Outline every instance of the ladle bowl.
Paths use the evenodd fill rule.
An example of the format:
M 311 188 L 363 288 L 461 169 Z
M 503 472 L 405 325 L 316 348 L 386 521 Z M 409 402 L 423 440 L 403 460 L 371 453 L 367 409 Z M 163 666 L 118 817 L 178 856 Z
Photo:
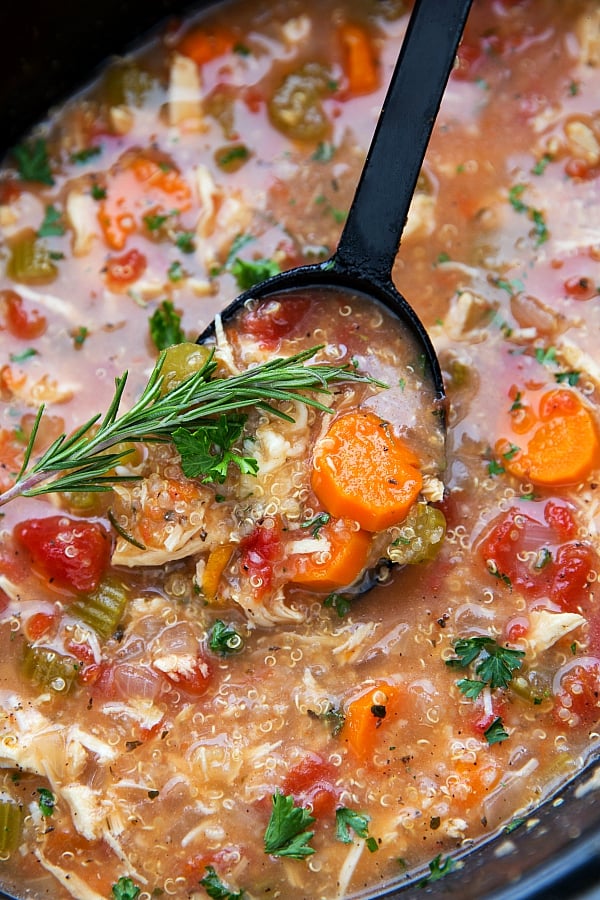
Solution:
M 443 380 L 437 355 L 425 327 L 410 304 L 397 289 L 392 280 L 392 269 L 422 164 L 472 0 L 417 0 L 414 7 L 354 197 L 335 254 L 328 260 L 317 264 L 297 267 L 276 275 L 254 286 L 237 297 L 219 316 L 228 323 L 250 302 L 300 291 L 331 289 L 361 294 L 381 303 L 400 319 L 419 349 L 438 400 L 442 401 L 445 395 Z M 214 321 L 198 337 L 199 344 L 215 338 Z

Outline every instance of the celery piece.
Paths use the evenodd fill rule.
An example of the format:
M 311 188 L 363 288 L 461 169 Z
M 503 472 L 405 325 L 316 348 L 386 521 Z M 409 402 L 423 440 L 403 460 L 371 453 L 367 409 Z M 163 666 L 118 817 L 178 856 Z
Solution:
M 57 277 L 58 269 L 52 260 L 50 252 L 44 242 L 39 240 L 32 230 L 26 230 L 16 241 L 12 246 L 10 258 L 7 265 L 7 273 L 15 281 L 27 284 L 43 284 L 51 282 Z
M 78 670 L 78 664 L 75 658 L 62 655 L 48 648 L 25 643 L 23 662 L 23 674 L 33 683 L 41 687 L 47 688 L 56 693 L 66 693 L 70 690 Z
M 0 852 L 4 857 L 9 856 L 19 846 L 21 834 L 22 822 L 22 812 L 20 807 L 15 802 L 8 800 L 0 800 Z
M 388 549 L 388 556 L 393 562 L 401 565 L 414 564 L 424 561 L 434 559 L 442 545 L 446 529 L 446 522 L 443 514 L 440 510 L 425 503 L 419 502 L 413 506 L 406 519 L 399 527 L 399 535 L 392 543 Z
M 106 639 L 115 632 L 120 622 L 128 598 L 127 593 L 123 585 L 113 580 L 106 580 L 100 584 L 94 592 L 88 595 L 80 597 L 70 604 L 69 613 L 91 627 L 101 638 Z

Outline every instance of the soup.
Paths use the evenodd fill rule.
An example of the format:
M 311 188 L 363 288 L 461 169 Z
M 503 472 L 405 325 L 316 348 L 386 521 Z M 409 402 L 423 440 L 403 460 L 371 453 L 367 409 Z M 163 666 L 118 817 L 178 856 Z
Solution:
M 306 293 L 249 305 L 204 348 L 190 343 L 233 295 L 276 270 L 328 257 L 334 249 L 406 24 L 407 7 L 395 2 L 345 3 L 331 10 L 284 0 L 268 8 L 236 3 L 174 24 L 130 58 L 114 60 L 100 77 L 13 150 L 0 180 L 2 350 L 0 642 L 2 881 L 16 895 L 36 897 L 266 896 L 343 898 L 411 883 L 466 877 L 469 849 L 494 834 L 513 830 L 597 751 L 600 650 L 597 586 L 599 231 L 598 12 L 594 3 L 480 3 L 473 9 L 414 200 L 393 275 L 427 326 L 442 361 L 447 388 L 447 428 L 418 354 L 392 316 L 363 298 Z M 164 410 L 188 378 L 209 409 L 171 427 Z M 139 407 L 149 378 L 162 417 L 147 427 L 147 411 L 103 445 L 111 424 Z M 77 467 L 49 468 L 62 447 L 52 442 L 87 424 Z M 33 470 L 45 451 L 46 470 Z

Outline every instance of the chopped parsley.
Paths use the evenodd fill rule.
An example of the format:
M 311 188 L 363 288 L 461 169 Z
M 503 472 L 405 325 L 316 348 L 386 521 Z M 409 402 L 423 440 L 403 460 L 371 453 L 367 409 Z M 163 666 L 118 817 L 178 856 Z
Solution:
M 351 600 L 342 594 L 334 592 L 327 596 L 323 602 L 323 605 L 328 608 L 334 608 L 341 619 L 346 615 L 347 615 L 351 608 Z
M 313 153 L 311 159 L 320 162 L 328 162 L 333 158 L 336 148 L 330 141 L 322 141 L 318 143 L 316 150 Z
M 230 267 L 231 272 L 235 278 L 239 288 L 242 290 L 247 290 L 275 275 L 280 273 L 281 269 L 276 261 L 269 259 L 261 259 L 249 261 L 236 257 Z
M 522 196 L 527 186 L 524 184 L 516 184 L 509 189 L 508 196 L 509 202 L 516 212 L 527 215 L 529 219 L 533 221 L 536 247 L 548 240 L 549 236 L 549 232 L 545 220 L 543 212 L 527 204 L 523 201 Z
M 457 686 L 463 695 L 470 699 L 477 699 L 486 686 L 486 682 L 476 679 L 463 678 L 457 682 Z
M 509 735 L 504 728 L 501 717 L 497 717 L 484 732 L 484 736 L 490 746 L 496 743 L 500 743 L 509 738 Z
M 156 309 L 150 318 L 149 325 L 151 338 L 156 348 L 160 351 L 179 343 L 185 341 L 185 335 L 181 327 L 181 317 L 176 311 L 171 300 L 164 300 L 160 306 Z
M 54 185 L 55 181 L 51 172 L 45 139 L 40 138 L 17 146 L 12 151 L 17 163 L 18 172 L 23 180 L 34 181 L 50 186 Z
M 538 551 L 534 565 L 534 570 L 540 570 L 553 560 L 552 553 L 548 548 L 544 547 Z
M 484 636 L 479 636 L 465 639 L 458 639 L 454 645 L 455 657 L 447 660 L 446 664 L 452 667 L 466 668 L 475 663 L 475 672 L 485 684 L 489 684 L 492 689 L 508 687 L 513 678 L 513 672 L 521 668 L 524 652 L 499 645 L 494 639 Z M 472 682 L 468 680 L 470 687 Z
M 581 372 L 576 370 L 571 371 L 567 371 L 556 373 L 554 375 L 555 381 L 560 384 L 566 383 L 570 386 L 576 386 L 578 383 L 581 376 Z
M 429 862 L 429 874 L 419 883 L 419 887 L 424 887 L 439 880 L 455 870 L 456 864 L 454 860 L 449 856 L 444 859 L 440 853 L 439 855 Z
M 535 349 L 535 357 L 538 362 L 543 365 L 556 364 L 556 348 L 552 346 L 548 348 L 539 347 Z
M 144 222 L 149 231 L 153 232 L 158 231 L 167 221 L 170 215 L 166 214 L 148 214 L 143 217 Z
M 377 841 L 374 837 L 367 837 L 365 844 L 370 853 L 374 853 L 379 849 L 379 845 Z
M 511 833 L 520 827 L 526 822 L 525 818 L 515 818 L 505 826 L 504 831 L 507 835 Z
M 251 55 L 251 51 L 250 48 L 243 44 L 238 42 L 232 48 L 235 53 L 241 56 L 245 57 Z
M 509 412 L 514 412 L 523 409 L 522 396 L 521 392 L 517 392 L 514 401 L 510 407 Z
M 54 236 L 62 236 L 65 232 L 65 227 L 61 220 L 63 214 L 52 205 L 47 205 L 45 209 L 45 215 L 41 225 L 36 235 L 40 238 Z
M 348 844 L 352 842 L 351 830 L 359 837 L 368 839 L 368 825 L 371 818 L 367 815 L 345 807 L 341 807 L 336 810 L 336 839 L 341 842 Z
M 184 271 L 180 262 L 176 260 L 172 262 L 168 269 L 167 274 L 169 280 L 173 282 L 177 282 L 183 279 L 185 275 Z
M 519 453 L 521 448 L 516 445 L 511 443 L 507 451 L 502 454 L 503 458 L 509 461 L 513 459 L 517 453 Z
M 207 865 L 205 868 L 206 874 L 199 882 L 205 890 L 208 896 L 214 900 L 241 900 L 245 891 L 232 891 L 223 883 L 217 874 L 213 866 Z
M 38 351 L 34 348 L 29 347 L 17 353 L 11 353 L 9 357 L 11 362 L 20 363 L 25 361 L 37 355 L 38 355 Z
M 537 175 L 542 175 L 550 162 L 552 162 L 553 158 L 552 154 L 545 153 L 534 165 L 531 170 L 532 174 Z
M 83 164 L 102 153 L 102 146 L 91 146 L 71 154 L 70 158 L 71 162 L 76 163 Z
M 194 236 L 194 232 L 182 232 L 177 235 L 175 242 L 176 246 L 184 253 L 188 254 L 193 253 L 195 249 Z
M 141 891 L 141 888 L 135 884 L 131 878 L 126 876 L 121 876 L 117 882 L 112 887 L 112 897 L 116 900 L 136 900 Z
M 53 793 L 48 789 L 40 786 L 37 790 L 39 796 L 38 805 L 43 816 L 48 818 L 52 816 L 56 803 L 56 799 Z
M 218 620 L 214 624 L 209 635 L 209 646 L 210 650 L 221 655 L 226 655 L 240 652 L 244 646 L 244 641 L 242 637 L 233 627 L 225 625 L 224 621 Z
M 265 853 L 276 856 L 298 859 L 303 859 L 311 855 L 316 851 L 308 845 L 314 835 L 313 831 L 306 830 L 315 820 L 306 808 L 295 805 L 293 797 L 278 792 L 272 796 L 272 813 L 264 835 L 264 845 Z
M 106 188 L 96 183 L 93 183 L 90 192 L 93 199 L 97 201 L 100 201 L 106 198 L 107 194 Z
M 233 445 L 240 438 L 247 416 L 234 414 L 223 414 L 217 419 L 206 422 L 195 431 L 180 427 L 173 432 L 172 439 L 181 457 L 181 463 L 184 474 L 189 478 L 202 478 L 202 482 L 212 482 L 223 483 L 227 477 L 228 468 L 231 463 L 237 465 L 242 474 L 256 475 L 258 471 L 258 464 L 255 458 L 241 456 L 232 450 Z
M 312 537 L 319 538 L 319 533 L 322 528 L 330 522 L 331 516 L 329 513 L 323 512 L 318 514 L 314 517 L 301 525 L 301 528 L 306 529 L 312 528 Z
M 499 475 L 505 473 L 505 468 L 494 459 L 488 461 L 487 471 L 489 475 L 494 476 Z
M 217 165 L 224 169 L 230 169 L 237 168 L 250 158 L 251 154 L 249 149 L 243 144 L 238 144 L 223 148 L 217 152 L 215 156 Z
M 75 348 L 78 349 L 82 347 L 85 341 L 89 335 L 89 329 L 85 326 L 79 326 L 78 328 L 74 329 L 70 332 L 70 336 L 72 337 Z

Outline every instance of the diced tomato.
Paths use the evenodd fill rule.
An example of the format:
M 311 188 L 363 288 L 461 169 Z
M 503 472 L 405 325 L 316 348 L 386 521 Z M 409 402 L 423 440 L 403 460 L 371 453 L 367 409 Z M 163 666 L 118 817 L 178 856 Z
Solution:
M 84 683 L 93 686 L 93 696 L 106 700 L 115 700 L 120 696 L 115 681 L 115 666 L 111 663 L 101 663 L 87 666 L 82 669 L 80 673 L 80 680 Z
M 133 283 L 139 279 L 146 270 L 147 258 L 135 248 L 119 257 L 109 257 L 106 264 L 105 279 L 106 284 L 109 290 L 116 293 L 121 293 L 126 291 Z
M 8 179 L 0 180 L 0 205 L 8 205 L 17 200 L 20 196 L 22 191 L 20 185 L 16 182 Z
M 33 641 L 37 640 L 53 632 L 57 621 L 57 615 L 40 612 L 31 616 L 27 621 L 25 628 L 28 638 Z
M 92 665 L 95 659 L 93 651 L 89 644 L 70 640 L 65 643 L 65 648 L 68 652 L 82 663 L 86 668 Z
M 172 684 L 186 692 L 195 696 L 202 695 L 208 687 L 212 676 L 212 671 L 207 661 L 199 654 L 191 666 L 187 662 L 178 669 L 174 669 L 169 671 L 161 672 Z
M 552 582 L 550 590 L 551 599 L 558 604 L 566 611 L 575 611 L 585 599 L 584 594 L 588 585 L 588 576 L 594 565 L 594 555 L 591 548 L 579 542 L 573 542 L 563 546 L 558 550 L 555 563 L 552 568 Z
M 570 158 L 565 165 L 565 172 L 569 177 L 584 180 L 592 180 L 600 174 L 600 166 L 592 164 L 581 158 Z
M 561 540 L 567 540 L 571 538 L 575 535 L 577 528 L 573 515 L 568 507 L 553 500 L 549 500 L 546 505 L 544 511 L 544 517 L 549 526 L 553 529 Z
M 23 441 L 19 440 L 15 432 L 4 429 L 0 429 L 0 491 L 4 491 L 14 484 L 18 472 L 22 464 L 25 446 Z
M 296 803 L 306 807 L 310 807 L 314 816 L 319 818 L 333 814 L 339 799 L 339 790 L 335 787 L 336 773 L 335 767 L 323 759 L 319 754 L 312 752 L 307 754 L 302 761 L 291 769 L 285 778 L 281 789 L 285 795 L 292 795 Z
M 474 716 L 472 723 L 474 730 L 480 734 L 484 734 L 487 730 L 498 717 L 502 718 L 506 709 L 506 701 L 498 695 L 491 695 L 491 708 L 486 709 L 484 703 L 483 697 L 480 695 L 474 702 L 473 712 Z
M 545 597 L 556 603 L 564 610 L 573 611 L 585 605 L 588 574 L 598 563 L 595 552 L 591 546 L 579 541 L 561 542 L 576 529 L 575 523 L 568 508 L 549 500 L 544 512 L 546 524 L 525 515 L 515 508 L 498 518 L 479 548 L 480 555 L 498 578 L 509 581 L 512 586 L 520 590 L 531 599 Z
M 281 300 L 267 300 L 253 309 L 247 310 L 243 315 L 239 326 L 242 332 L 252 335 L 266 347 L 270 347 L 274 345 L 282 338 L 292 333 L 294 329 L 298 328 L 310 305 L 309 297 L 296 296 Z
M 564 726 L 575 727 L 580 724 L 589 727 L 600 721 L 600 659 L 593 657 L 585 657 L 577 661 L 562 677 L 559 689 L 556 694 L 554 712 L 556 720 Z
M 90 592 L 96 588 L 109 564 L 111 551 L 111 540 L 105 529 L 97 523 L 73 519 L 65 516 L 53 516 L 43 519 L 30 519 L 18 524 L 14 532 L 16 540 L 28 550 L 34 565 L 53 585 L 74 592 Z
M 248 576 L 252 580 L 253 586 L 258 592 L 263 592 L 272 586 L 274 565 L 282 556 L 282 546 L 279 522 L 272 527 L 260 525 L 247 537 L 240 544 L 241 556 L 241 568 Z
M 564 285 L 565 294 L 570 297 L 576 300 L 580 300 L 584 301 L 589 300 L 598 295 L 599 291 L 598 286 L 594 280 L 586 276 L 576 275 L 565 280 Z
M 35 308 L 29 308 L 24 305 L 23 300 L 19 294 L 12 290 L 2 290 L 0 294 L 0 307 L 3 311 L 4 319 L 9 332 L 16 338 L 30 340 L 38 338 L 46 331 L 47 325 L 46 317 Z

